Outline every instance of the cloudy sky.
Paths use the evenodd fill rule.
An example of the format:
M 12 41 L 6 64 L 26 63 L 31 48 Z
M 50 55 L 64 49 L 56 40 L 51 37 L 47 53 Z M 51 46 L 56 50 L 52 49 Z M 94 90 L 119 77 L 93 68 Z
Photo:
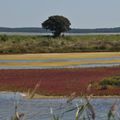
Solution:
M 108 27 L 106 28 L 113 27 L 119 27 L 120 25 L 120 0 L 0 0 L 0 27 L 41 27 L 41 23 L 49 17 L 49 16 L 54 15 L 62 15 L 66 17 L 70 20 L 72 25 L 71 27 L 74 28 L 103 28 Z

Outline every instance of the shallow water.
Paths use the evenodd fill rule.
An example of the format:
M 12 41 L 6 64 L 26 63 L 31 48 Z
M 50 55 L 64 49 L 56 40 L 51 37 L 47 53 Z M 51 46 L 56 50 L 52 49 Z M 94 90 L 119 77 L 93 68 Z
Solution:
M 101 64 L 97 63 L 99 64 L 88 64 L 76 65 L 62 66 L 0 66 L 0 69 L 56 69 L 69 68 L 89 68 L 102 67 L 113 67 L 120 66 L 120 63 L 109 63 L 103 64 L 99 63 Z
M 71 109 L 77 106 L 76 105 L 76 104 L 81 105 L 79 104 L 84 104 L 85 101 L 82 99 L 76 99 L 72 102 L 70 103 L 66 103 L 67 99 L 37 99 L 29 100 L 22 97 L 21 97 L 19 93 L 15 93 L 17 94 L 10 92 L 12 93 L 0 93 L 0 120 L 10 120 L 10 117 L 14 114 L 15 110 L 15 108 L 14 110 L 16 103 L 18 106 L 18 111 L 25 114 L 25 120 L 51 120 L 52 118 L 51 112 L 49 111 L 53 111 L 53 113 L 61 118 L 60 120 L 74 120 L 75 116 L 75 114 L 76 110 L 70 112 L 66 112 L 66 111 Z M 96 120 L 107 120 L 107 114 L 110 108 L 113 104 L 115 102 L 117 102 L 118 110 L 117 110 L 120 114 L 120 99 L 118 98 L 110 98 L 108 99 L 100 98 L 98 99 L 93 99 L 91 100 L 91 104 L 92 104 L 95 110 L 96 116 Z
M 1 63 L 5 64 L 1 66 L 0 65 L 0 69 L 44 69 L 59 68 L 82 68 L 97 67 L 104 67 L 119 66 L 120 64 L 120 62 L 114 63 L 116 62 L 110 63 L 99 63 L 99 61 L 103 61 L 103 62 L 105 61 L 118 60 L 116 61 L 120 60 L 120 57 L 118 56 L 114 57 L 102 58 L 65 58 L 57 59 L 53 58 L 47 59 L 40 60 L 42 59 L 26 60 L 9 60 L 3 59 L 5 60 L 0 60 L 0 64 Z M 31 62 L 46 63 L 52 63 L 57 62 L 59 64 L 61 62 L 73 62 L 73 66 L 72 64 L 68 65 L 60 66 L 55 65 L 57 66 L 23 66 L 19 64 L 22 63 L 33 63 Z M 98 60 L 98 63 L 82 64 L 80 64 L 74 65 L 75 62 L 84 62 L 84 61 L 88 62 L 88 63 L 92 61 L 96 61 L 97 62 Z M 7 63 L 18 63 L 18 66 L 7 66 Z
M 113 60 L 120 60 L 120 57 L 111 57 L 107 58 L 67 58 L 61 59 L 63 58 L 57 59 L 53 58 L 49 59 L 45 59 L 41 60 L 40 59 L 26 60 L 9 60 L 3 59 L 5 60 L 0 60 L 0 63 L 15 63 L 13 62 L 18 63 L 25 63 L 38 62 L 45 62 L 43 63 L 48 62 L 75 62 L 88 61 L 88 62 L 91 61 L 97 61 L 101 60 L 99 61 L 104 60 L 104 61 Z

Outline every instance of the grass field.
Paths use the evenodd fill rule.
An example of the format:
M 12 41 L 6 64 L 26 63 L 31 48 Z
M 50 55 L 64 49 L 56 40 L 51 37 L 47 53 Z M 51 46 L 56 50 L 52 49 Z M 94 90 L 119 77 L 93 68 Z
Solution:
M 0 52 L 1 54 L 16 53 L 63 53 L 80 52 L 97 52 L 116 51 L 120 51 L 120 35 L 94 35 L 76 36 L 68 36 L 57 38 L 53 38 L 49 36 L 24 36 L 16 35 L 10 36 L 4 35 L 0 35 Z

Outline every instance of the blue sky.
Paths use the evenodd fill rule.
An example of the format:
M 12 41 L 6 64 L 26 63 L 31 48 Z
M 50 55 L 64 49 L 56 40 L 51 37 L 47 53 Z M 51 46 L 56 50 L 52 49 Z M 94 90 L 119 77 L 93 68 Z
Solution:
M 120 25 L 120 0 L 0 0 L 0 26 L 7 27 L 41 27 L 41 23 L 45 20 L 50 16 L 53 15 L 62 15 L 66 17 L 70 20 L 72 25 L 70 26 L 73 28 L 103 28 L 108 27 L 106 28 L 113 27 L 119 27 Z

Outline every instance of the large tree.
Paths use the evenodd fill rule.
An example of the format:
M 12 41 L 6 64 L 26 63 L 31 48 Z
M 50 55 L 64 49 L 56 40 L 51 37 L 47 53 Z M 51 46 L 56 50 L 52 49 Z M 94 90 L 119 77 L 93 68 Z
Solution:
M 56 37 L 60 36 L 62 32 L 65 32 L 71 29 L 70 28 L 71 23 L 70 22 L 66 17 L 62 16 L 54 15 L 56 16 L 50 16 L 47 20 L 42 23 L 42 27 L 48 30 L 52 31 L 53 35 Z

